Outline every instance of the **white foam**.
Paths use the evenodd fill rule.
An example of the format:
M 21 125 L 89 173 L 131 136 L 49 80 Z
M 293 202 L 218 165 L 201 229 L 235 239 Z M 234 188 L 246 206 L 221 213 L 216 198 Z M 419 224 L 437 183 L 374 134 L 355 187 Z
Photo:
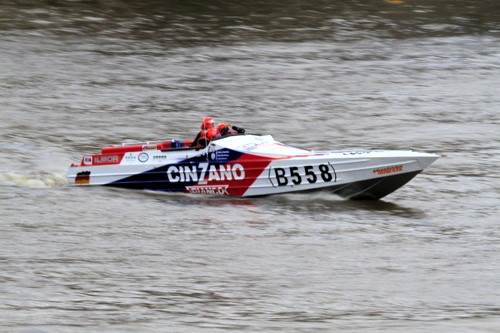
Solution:
M 30 174 L 26 174 L 15 172 L 8 171 L 10 172 L 0 172 L 0 185 L 9 186 L 15 186 L 33 188 L 62 187 L 67 184 L 65 177 L 58 174 L 51 173 L 47 172 L 41 172 Z

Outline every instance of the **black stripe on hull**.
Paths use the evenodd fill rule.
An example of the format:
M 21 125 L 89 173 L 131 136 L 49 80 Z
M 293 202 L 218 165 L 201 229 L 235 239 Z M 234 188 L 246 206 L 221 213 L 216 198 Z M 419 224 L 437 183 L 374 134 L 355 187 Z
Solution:
M 413 172 L 377 178 L 330 187 L 327 189 L 345 198 L 353 200 L 377 200 L 382 198 L 398 189 L 407 183 L 417 175 L 420 171 Z

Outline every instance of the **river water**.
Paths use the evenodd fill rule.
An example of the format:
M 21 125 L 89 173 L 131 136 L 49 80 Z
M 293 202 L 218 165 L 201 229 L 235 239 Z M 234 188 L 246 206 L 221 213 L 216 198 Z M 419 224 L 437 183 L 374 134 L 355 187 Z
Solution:
M 499 170 L 500 160 L 500 6 L 497 1 L 381 1 L 248 1 L 240 3 L 225 1 L 64 1 L 4 0 L 0 6 L 0 332 L 332 332 L 339 331 L 438 332 L 500 332 Z M 69 164 L 103 147 L 129 140 L 193 139 L 202 118 L 207 116 L 241 126 L 253 133 L 271 134 L 281 142 L 320 150 L 355 148 L 407 149 L 440 154 L 441 158 L 400 190 L 377 202 L 352 202 L 327 193 L 296 194 L 250 199 L 66 186 L 64 175 Z

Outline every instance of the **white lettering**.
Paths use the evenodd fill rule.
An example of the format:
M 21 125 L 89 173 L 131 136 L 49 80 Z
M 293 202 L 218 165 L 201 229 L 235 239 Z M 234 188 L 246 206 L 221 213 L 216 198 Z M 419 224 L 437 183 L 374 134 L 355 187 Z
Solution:
M 190 170 L 189 166 L 185 166 L 184 169 L 185 175 L 186 173 L 185 180 L 187 182 L 191 180 L 197 182 L 198 180 L 197 170 L 197 166 L 195 165 L 193 165 Z
M 231 166 L 229 165 L 227 165 L 227 171 L 226 168 L 223 166 L 225 165 L 220 165 L 219 169 L 220 171 L 220 180 L 226 180 L 224 179 L 231 180 L 232 180 Z
M 201 163 L 197 166 L 202 169 L 201 170 L 200 178 L 198 180 L 200 185 L 201 184 L 207 184 L 207 180 L 205 180 L 205 175 L 208 168 L 209 163 Z
M 220 181 L 220 176 L 217 170 L 215 165 L 210 165 L 209 174 L 208 182 L 209 181 L 215 180 Z
M 180 179 L 179 174 L 179 170 L 175 165 L 168 167 L 167 174 L 168 180 L 171 182 L 179 182 Z
M 233 176 L 235 180 L 241 180 L 245 178 L 245 171 L 242 165 L 240 164 L 234 164 L 232 168 L 232 170 Z
M 217 165 L 206 163 L 201 163 L 197 165 L 185 166 L 173 165 L 169 166 L 166 172 L 168 180 L 171 182 L 198 182 L 198 185 L 204 185 L 211 181 L 222 181 L 241 180 L 245 178 L 245 172 L 244 168 L 241 164 L 227 165 Z M 208 172 L 208 179 L 204 178 Z M 198 177 L 198 171 L 200 174 Z
M 184 182 L 185 180 L 185 174 L 184 167 L 180 166 L 179 167 L 179 172 L 180 178 L 180 182 Z

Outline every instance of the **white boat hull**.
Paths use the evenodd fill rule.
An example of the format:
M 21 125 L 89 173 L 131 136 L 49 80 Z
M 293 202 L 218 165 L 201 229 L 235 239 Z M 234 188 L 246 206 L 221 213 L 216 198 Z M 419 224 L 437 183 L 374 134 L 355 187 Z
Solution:
M 245 197 L 314 190 L 328 190 L 350 199 L 379 199 L 401 187 L 439 157 L 435 154 L 421 153 L 409 151 L 359 150 L 350 151 L 316 152 L 288 146 L 276 141 L 270 136 L 238 135 L 212 141 L 207 148 L 176 147 L 164 149 L 166 144 L 153 144 L 147 143 L 131 146 L 109 147 L 102 150 L 101 154 L 84 156 L 80 164 L 71 166 L 67 174 L 68 184 L 81 185 L 102 185 L 129 188 L 191 193 L 232 195 Z

